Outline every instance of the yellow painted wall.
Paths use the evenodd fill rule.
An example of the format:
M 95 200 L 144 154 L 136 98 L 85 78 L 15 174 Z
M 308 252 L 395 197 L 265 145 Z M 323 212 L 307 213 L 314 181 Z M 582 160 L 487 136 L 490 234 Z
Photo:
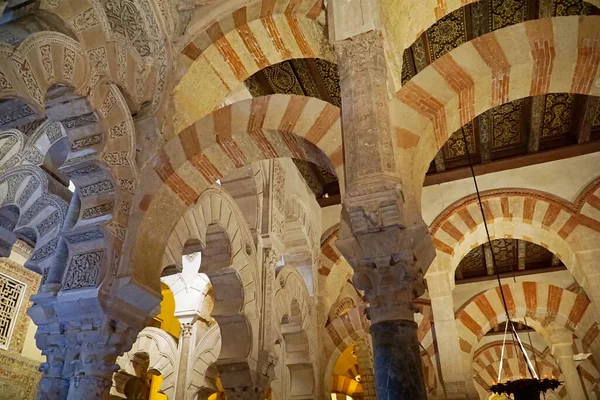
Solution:
M 163 299 L 161 302 L 161 312 L 155 317 L 155 321 L 158 322 L 160 328 L 178 339 L 180 334 L 180 324 L 178 320 L 174 315 L 175 309 L 175 302 L 173 294 L 167 285 L 161 282 L 161 292 Z
M 158 392 L 162 383 L 162 376 L 158 375 L 153 375 L 151 380 L 150 387 L 150 391 L 149 400 L 168 400 L 167 396 Z
M 175 309 L 175 304 L 174 295 L 167 285 L 161 282 L 161 293 L 163 297 L 161 304 L 161 312 L 154 319 L 157 324 L 160 328 L 173 336 L 177 339 L 179 338 L 181 325 L 178 320 L 174 315 Z M 158 392 L 162 383 L 162 376 L 158 375 L 153 375 L 151 380 L 149 400 L 168 400 L 167 396 Z

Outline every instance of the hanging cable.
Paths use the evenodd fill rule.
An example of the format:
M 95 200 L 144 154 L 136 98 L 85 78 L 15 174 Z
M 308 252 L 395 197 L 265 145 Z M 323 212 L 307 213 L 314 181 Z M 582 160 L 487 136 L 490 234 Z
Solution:
M 516 342 L 518 343 L 530 375 L 537 378 L 537 373 L 534 371 L 526 351 L 523 347 L 509 314 L 508 308 L 503 288 L 501 282 L 499 270 L 497 268 L 488 227 L 476 177 L 470 153 L 467 139 L 464 130 L 461 130 L 462 138 L 467 156 L 472 177 L 474 184 L 479 207 L 481 213 L 488 243 L 492 252 L 492 266 L 496 276 L 503 305 L 506 315 L 506 322 L 508 326 L 510 324 L 511 332 Z

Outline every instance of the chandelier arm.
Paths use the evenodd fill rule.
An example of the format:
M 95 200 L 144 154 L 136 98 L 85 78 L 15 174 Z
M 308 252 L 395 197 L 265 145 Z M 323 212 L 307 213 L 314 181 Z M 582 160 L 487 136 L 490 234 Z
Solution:
M 529 360 L 517 334 L 513 323 L 510 317 L 506 300 L 500 277 L 499 271 L 497 267 L 490 236 L 488 227 L 477 181 L 470 153 L 467 139 L 464 130 L 461 130 L 461 134 L 468 160 L 470 169 L 474 184 L 479 207 L 485 230 L 488 244 L 489 244 L 492 257 L 492 266 L 496 276 L 500 292 L 505 313 L 506 313 L 507 324 L 510 324 L 511 328 L 511 332 L 516 342 L 518 342 L 524 359 L 531 375 L 531 376 L 535 376 L 531 369 Z

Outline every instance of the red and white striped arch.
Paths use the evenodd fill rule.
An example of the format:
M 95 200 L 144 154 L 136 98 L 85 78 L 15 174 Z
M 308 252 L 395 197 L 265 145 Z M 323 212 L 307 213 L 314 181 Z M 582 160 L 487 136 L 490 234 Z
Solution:
M 575 203 L 568 202 L 556 196 L 540 191 L 525 189 L 504 189 L 485 192 L 481 195 L 483 208 L 492 239 L 512 238 L 530 241 L 546 248 L 560 258 L 578 282 L 584 282 L 592 261 L 584 258 L 587 253 L 600 245 L 600 178 L 584 189 Z M 468 196 L 454 203 L 438 216 L 430 226 L 430 230 L 437 253 L 437 259 L 429 270 L 438 272 L 444 268 L 452 277 L 456 268 L 469 251 L 487 241 L 482 217 L 476 196 Z
M 551 324 L 569 329 L 582 340 L 583 345 L 586 349 L 599 347 L 597 336 L 600 331 L 595 310 L 587 298 L 556 286 L 538 282 L 520 282 L 502 286 L 508 309 L 511 318 L 521 318 L 525 317 L 530 321 L 534 321 L 544 328 Z M 480 294 L 471 300 L 456 312 L 457 325 L 459 336 L 460 347 L 467 357 L 469 363 L 477 343 L 491 328 L 506 320 L 499 288 L 494 288 Z
M 214 8 L 196 21 L 191 22 L 178 58 L 178 70 L 181 78 L 173 92 L 173 97 L 176 113 L 174 121 L 175 133 L 211 112 L 229 94 L 241 83 L 257 71 L 286 60 L 297 58 L 320 58 L 332 60 L 333 56 L 324 25 L 324 9 L 322 0 L 258 0 L 239 7 L 239 3 L 227 2 Z M 231 4 L 236 4 L 238 8 L 232 8 Z
M 161 262 L 169 236 L 185 211 L 195 202 L 203 190 L 232 171 L 256 161 L 284 157 L 296 158 L 310 161 L 330 170 L 342 171 L 341 133 L 339 108 L 315 98 L 287 95 L 272 95 L 243 101 L 220 109 L 189 127 L 167 142 L 147 164 L 141 172 L 140 185 L 136 193 L 135 207 L 132 219 L 135 227 L 130 234 L 135 244 L 128 254 L 131 262 L 124 264 L 132 268 L 134 277 L 148 285 L 156 286 L 158 282 L 151 278 L 161 269 Z
M 417 164 L 409 169 L 414 186 L 418 192 L 431 161 L 447 140 L 449 136 L 478 115 L 496 106 L 521 98 L 553 92 L 565 92 L 589 95 L 600 95 L 600 86 L 597 82 L 600 77 L 600 32 L 600 16 L 571 16 L 528 21 L 486 34 L 460 46 L 436 60 L 401 88 L 392 101 L 392 122 L 396 135 L 397 155 L 399 160 L 414 160 Z
M 473 365 L 474 380 L 478 392 L 483 393 L 487 393 L 489 387 L 497 382 L 499 366 L 502 353 L 502 340 L 485 345 L 474 354 Z M 511 343 L 505 346 L 502 369 L 502 381 L 509 379 L 514 380 L 528 375 L 527 369 L 519 349 Z M 539 367 L 537 371 L 540 376 L 554 377 L 560 380 L 561 375 L 560 369 L 550 351 L 548 347 L 542 351 L 532 348 L 528 344 L 524 344 L 528 354 L 533 361 L 534 354 L 537 361 L 533 364 Z M 566 394 L 566 390 L 556 392 L 562 399 Z

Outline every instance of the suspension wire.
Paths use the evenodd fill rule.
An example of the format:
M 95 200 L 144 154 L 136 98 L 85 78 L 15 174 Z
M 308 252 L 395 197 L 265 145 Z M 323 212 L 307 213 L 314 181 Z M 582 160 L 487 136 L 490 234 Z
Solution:
M 521 343 L 513 323 L 510 317 L 506 300 L 501 282 L 499 270 L 496 266 L 496 261 L 493 253 L 493 249 L 484 210 L 476 177 L 470 153 L 468 144 L 464 130 L 461 130 L 463 143 L 465 147 L 465 151 L 467 155 L 470 169 L 474 184 L 479 207 L 483 221 L 487 239 L 492 255 L 492 267 L 495 272 L 507 320 L 507 324 L 510 324 L 512 334 L 514 341 L 519 343 L 524 360 L 529 372 L 532 377 L 537 376 Z

